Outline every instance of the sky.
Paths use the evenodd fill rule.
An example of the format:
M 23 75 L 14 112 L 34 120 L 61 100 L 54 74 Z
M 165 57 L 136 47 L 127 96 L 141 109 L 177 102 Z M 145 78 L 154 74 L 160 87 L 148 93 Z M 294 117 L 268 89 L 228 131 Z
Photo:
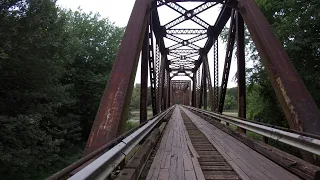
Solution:
M 134 5 L 135 0 L 70 0 L 58 0 L 57 5 L 64 8 L 75 10 L 80 7 L 84 12 L 97 12 L 103 17 L 109 18 L 109 20 L 113 22 L 118 26 L 125 27 L 129 19 L 132 10 Z M 172 20 L 179 15 L 179 14 L 168 8 L 164 6 L 158 9 L 160 18 L 161 25 L 162 25 Z M 211 25 L 213 25 L 219 13 L 220 7 L 216 6 L 200 14 L 199 13 L 199 17 L 206 21 Z M 219 87 L 221 82 L 226 50 L 226 44 L 219 38 Z M 231 66 L 228 84 L 228 88 L 237 86 L 236 82 L 232 80 L 235 75 L 237 70 L 236 66 L 236 62 L 235 58 L 233 58 Z M 198 28 L 197 25 L 192 22 L 184 22 L 174 28 Z M 213 53 L 211 50 L 208 54 L 208 58 L 211 75 L 213 78 Z M 185 2 L 184 5 L 187 9 L 191 9 L 200 4 L 198 3 Z M 140 83 L 140 62 L 139 64 L 136 77 L 135 83 Z M 178 76 L 173 79 L 176 80 L 188 80 L 191 78 Z M 204 47 L 205 40 L 204 40 L 194 44 Z M 164 40 L 167 47 L 174 43 L 169 40 Z M 229 23 L 228 21 L 227 27 Z

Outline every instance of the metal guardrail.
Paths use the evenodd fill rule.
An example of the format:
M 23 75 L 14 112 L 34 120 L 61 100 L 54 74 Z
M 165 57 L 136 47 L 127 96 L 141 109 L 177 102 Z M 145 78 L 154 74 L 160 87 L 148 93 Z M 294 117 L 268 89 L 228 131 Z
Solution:
M 290 132 L 280 129 L 263 125 L 248 121 L 237 118 L 211 112 L 187 106 L 182 106 L 184 107 L 201 113 L 219 120 L 253 132 L 278 141 L 292 146 L 301 149 L 315 154 L 320 155 L 320 139 L 296 133 Z
M 121 163 L 132 149 L 144 138 L 151 132 L 154 128 L 174 107 L 170 107 L 170 108 L 160 114 L 154 118 L 148 121 L 144 125 L 128 136 L 112 148 L 78 172 L 68 179 L 71 180 L 94 179 L 104 179 L 109 176 L 112 171 Z

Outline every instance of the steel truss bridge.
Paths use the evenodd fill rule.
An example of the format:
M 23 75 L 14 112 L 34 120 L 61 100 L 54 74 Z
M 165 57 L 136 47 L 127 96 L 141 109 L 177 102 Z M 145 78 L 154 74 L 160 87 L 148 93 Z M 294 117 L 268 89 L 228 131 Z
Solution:
M 83 158 L 51 176 L 47 179 L 69 179 L 73 180 L 86 179 L 210 179 L 291 179 L 320 179 L 320 167 L 311 164 L 320 156 L 320 112 L 314 101 L 294 67 L 280 42 L 274 35 L 268 22 L 254 0 L 136 0 L 107 85 L 105 90 L 85 149 Z M 289 124 L 289 129 L 246 120 L 245 45 L 244 39 L 245 23 L 257 48 L 262 61 Z M 222 114 L 223 110 L 232 56 L 236 48 L 238 91 L 238 117 L 233 117 Z M 141 86 L 140 109 L 140 125 L 128 132 L 124 132 L 136 72 L 139 60 L 141 52 Z M 221 85 L 218 80 L 218 37 L 228 22 L 230 22 Z M 300 150 L 301 157 L 296 157 L 267 144 L 270 138 Z M 216 6 L 220 6 L 219 13 L 215 23 L 211 24 L 200 18 L 202 13 Z M 157 11 L 162 7 L 168 7 L 179 15 L 167 23 L 161 24 L 161 17 Z M 151 85 L 152 109 L 154 117 L 147 119 L 147 99 L 148 79 Z M 181 28 L 181 23 L 192 22 L 198 27 Z M 253 139 L 247 135 L 253 132 L 258 134 L 262 140 Z M 190 80 L 172 80 L 177 76 L 187 76 Z M 191 8 L 184 6 L 191 2 L 197 2 L 198 6 Z M 208 52 L 213 52 L 213 58 L 208 58 Z M 201 40 L 205 42 L 203 46 L 198 45 Z M 165 44 L 169 41 L 173 42 L 170 46 Z

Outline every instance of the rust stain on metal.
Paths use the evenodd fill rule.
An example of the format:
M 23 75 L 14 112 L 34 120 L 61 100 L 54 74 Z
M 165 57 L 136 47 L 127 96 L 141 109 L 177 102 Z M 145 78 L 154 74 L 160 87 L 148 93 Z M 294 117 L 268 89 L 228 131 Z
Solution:
M 111 97 L 114 97 L 112 101 L 111 102 L 111 108 L 107 110 L 106 119 L 104 123 L 100 125 L 99 130 L 101 129 L 105 130 L 110 131 L 114 120 L 116 118 L 114 118 L 117 114 L 117 109 L 118 111 L 117 104 L 118 103 L 117 99 L 121 99 L 124 93 L 122 92 L 121 87 L 124 84 L 123 79 L 122 79 L 118 87 L 115 95 Z M 99 132 L 98 130 L 98 132 L 97 135 Z
M 288 96 L 283 84 L 280 77 L 277 77 L 276 80 L 277 83 L 286 103 L 290 110 L 290 112 L 293 118 L 294 126 L 297 126 L 295 127 L 299 129 L 297 130 L 303 131 L 303 128 L 300 120 L 299 119 L 297 112 L 296 113 L 294 105 L 291 102 L 290 97 Z

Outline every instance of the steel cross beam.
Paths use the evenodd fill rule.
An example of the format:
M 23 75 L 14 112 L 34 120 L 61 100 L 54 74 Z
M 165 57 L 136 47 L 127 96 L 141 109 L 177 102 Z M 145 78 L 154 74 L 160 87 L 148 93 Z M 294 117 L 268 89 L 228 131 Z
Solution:
M 175 26 L 189 19 L 203 27 L 207 29 L 209 26 L 209 24 L 198 17 L 197 18 L 197 14 L 198 14 L 218 4 L 219 3 L 213 2 L 206 2 L 202 4 L 191 10 L 188 10 L 176 3 L 170 2 L 165 5 L 167 6 L 179 13 L 182 15 L 177 18 L 164 25 L 164 26 L 166 29 L 170 29 Z
M 91 131 L 84 154 L 88 154 L 114 139 L 117 135 L 122 134 L 125 129 L 125 123 L 127 119 L 129 106 L 129 102 L 131 99 L 135 76 L 138 64 L 140 51 L 141 51 L 146 28 L 149 15 L 148 10 L 151 4 L 151 0 L 136 0 L 123 38 L 116 58 L 106 87 L 95 119 Z
M 187 46 L 193 49 L 198 50 L 200 49 L 200 47 L 194 44 L 193 43 L 201 40 L 207 38 L 207 36 L 206 34 L 202 34 L 198 36 L 185 40 L 182 40 L 184 39 L 178 37 L 171 34 L 166 34 L 166 36 L 165 37 L 173 41 L 177 42 L 177 44 L 175 44 L 167 48 L 170 50 L 179 48 L 183 46 Z
M 201 34 L 205 34 L 207 33 L 207 29 L 167 29 L 166 32 L 168 34 L 186 35 Z
M 225 98 L 227 87 L 228 80 L 229 76 L 230 69 L 232 56 L 235 42 L 236 28 L 236 16 L 234 10 L 232 10 L 232 12 L 230 24 L 229 34 L 227 48 L 225 59 L 224 69 L 222 77 L 221 88 L 219 103 L 218 112 L 222 113 L 223 111 Z

